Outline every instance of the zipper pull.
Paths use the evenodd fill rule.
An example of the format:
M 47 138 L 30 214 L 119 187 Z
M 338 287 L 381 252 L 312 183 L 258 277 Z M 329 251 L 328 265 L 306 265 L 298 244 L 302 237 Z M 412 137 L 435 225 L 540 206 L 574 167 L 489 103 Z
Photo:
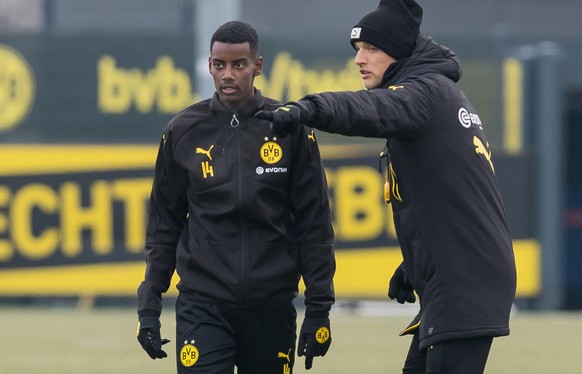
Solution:
M 382 159 L 386 158 L 386 176 L 385 180 L 383 193 L 386 204 L 391 204 L 390 183 L 390 156 L 387 143 L 379 156 L 379 172 L 383 174 L 382 165 Z
M 239 126 L 240 123 L 236 116 L 237 115 L 233 113 L 233 116 L 230 123 L 231 127 L 235 128 Z
M 384 199 L 386 204 L 390 204 L 391 202 L 390 187 L 390 183 L 388 177 L 387 177 L 385 181 L 384 188 Z

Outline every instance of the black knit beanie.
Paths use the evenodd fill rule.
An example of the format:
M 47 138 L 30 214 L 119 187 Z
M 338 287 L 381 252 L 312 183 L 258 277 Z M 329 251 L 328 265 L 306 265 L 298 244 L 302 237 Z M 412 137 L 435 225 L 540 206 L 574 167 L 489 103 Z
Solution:
M 354 43 L 358 41 L 364 41 L 372 44 L 379 48 L 397 60 L 403 58 L 410 56 L 416 44 L 416 39 L 420 32 L 420 26 L 422 21 L 423 11 L 422 7 L 414 0 L 381 0 L 376 10 L 373 11 L 362 18 L 352 29 L 350 42 L 354 47 Z

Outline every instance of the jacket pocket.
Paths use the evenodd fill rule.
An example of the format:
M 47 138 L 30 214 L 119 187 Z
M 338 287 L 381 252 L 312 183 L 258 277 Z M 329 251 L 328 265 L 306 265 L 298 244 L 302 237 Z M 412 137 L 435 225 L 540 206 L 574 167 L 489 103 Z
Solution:
M 397 235 L 402 252 L 405 266 L 409 276 L 409 280 L 417 293 L 422 297 L 422 292 L 428 280 L 433 274 L 431 268 L 428 249 L 422 236 L 420 228 L 412 210 L 409 206 L 401 209 L 394 214 L 394 218 Z
M 240 252 L 235 242 L 229 241 L 217 243 L 203 243 L 193 246 L 179 247 L 177 261 L 177 270 L 181 279 L 179 287 L 181 291 L 191 292 L 224 302 L 231 303 L 237 300 L 240 271 Z
M 293 244 L 286 241 L 278 242 L 253 242 L 249 243 L 249 288 L 252 298 L 261 299 L 263 300 L 274 295 L 290 295 L 298 290 L 299 274 L 296 262 L 292 255 Z

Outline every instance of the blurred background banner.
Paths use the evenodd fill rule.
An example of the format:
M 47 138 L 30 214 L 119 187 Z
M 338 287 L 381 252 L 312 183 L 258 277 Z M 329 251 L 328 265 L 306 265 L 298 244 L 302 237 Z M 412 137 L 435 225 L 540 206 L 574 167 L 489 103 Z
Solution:
M 144 145 L 39 145 L 5 145 L 0 151 L 0 158 L 13 161 L 0 165 L 0 276 L 0 296 L 133 296 L 144 272 L 143 251 L 146 227 L 147 205 L 151 189 L 152 173 L 157 147 Z M 379 153 L 367 146 L 342 146 L 322 145 L 322 151 L 330 191 L 338 266 L 335 281 L 337 297 L 385 299 L 389 276 L 401 261 L 391 211 L 382 199 L 383 176 L 376 167 Z M 538 297 L 540 287 L 539 246 L 530 221 L 520 220 L 517 214 L 514 227 L 515 248 L 519 271 L 518 295 L 522 298 Z M 525 165 L 515 165 L 517 158 L 501 158 L 495 165 L 501 180 L 509 182 L 518 177 L 515 182 L 524 184 L 528 177 Z M 523 211 L 532 204 L 528 194 L 520 194 L 508 200 L 508 211 Z M 502 189 L 510 195 L 516 185 L 503 185 Z
M 30 142 L 49 143 L 78 142 L 82 143 L 111 142 L 147 143 L 157 139 L 168 116 L 191 104 L 197 98 L 194 93 L 191 69 L 193 64 L 192 35 L 171 36 L 27 35 L 14 35 L 4 36 L 0 35 L 0 55 L 13 55 L 12 65 L 22 66 L 27 76 L 5 66 L 6 79 L 12 81 L 14 92 L 11 105 L 27 108 L 19 115 L 10 116 L 0 128 L 3 142 Z
M 266 72 L 255 82 L 264 94 L 286 102 L 312 92 L 362 89 L 348 37 L 352 26 L 367 12 L 376 7 L 377 1 L 298 0 L 291 3 L 253 0 L 0 0 L 0 296 L 133 295 L 143 273 L 143 247 L 146 213 L 156 149 L 163 126 L 177 111 L 214 93 L 208 69 L 209 40 L 216 27 L 232 18 L 250 22 L 259 31 Z M 525 0 L 487 2 L 440 0 L 424 0 L 423 31 L 458 53 L 464 70 L 460 85 L 472 100 L 487 131 L 515 245 L 518 264 L 518 305 L 530 309 L 582 309 L 582 148 L 582 70 L 582 30 L 578 26 L 582 2 L 571 0 L 548 2 Z M 318 133 L 331 191 L 338 252 L 337 294 L 343 298 L 384 298 L 389 277 L 401 259 L 388 207 L 381 201 L 382 175 L 376 170 L 383 141 Z

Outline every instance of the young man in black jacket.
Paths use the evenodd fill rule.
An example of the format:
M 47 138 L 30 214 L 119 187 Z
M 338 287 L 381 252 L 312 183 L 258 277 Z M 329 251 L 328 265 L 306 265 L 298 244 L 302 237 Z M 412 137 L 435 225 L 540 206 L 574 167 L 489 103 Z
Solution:
M 413 334 L 412 343 L 403 369 L 403 373 L 483 373 L 493 337 L 509 335 L 509 316 L 515 294 L 516 274 L 513 250 L 502 199 L 496 185 L 494 164 L 481 121 L 474 107 L 457 85 L 462 71 L 455 53 L 419 33 L 423 10 L 415 0 L 381 0 L 377 9 L 363 17 L 351 31 L 351 43 L 356 51 L 356 61 L 366 90 L 354 92 L 329 92 L 311 95 L 274 111 L 258 113 L 257 117 L 270 120 L 276 134 L 294 133 L 303 124 L 325 131 L 351 136 L 367 136 L 387 139 L 384 155 L 387 160 L 386 199 L 391 201 L 397 233 L 404 261 L 396 270 L 389 284 L 389 297 L 401 303 L 415 301 L 415 292 L 420 298 L 420 313 L 402 334 Z
M 217 90 L 212 98 L 195 104 L 178 113 L 165 128 L 159 150 L 150 202 L 145 254 L 147 263 L 145 277 L 138 290 L 139 342 L 152 359 L 167 357 L 161 346 L 169 341 L 160 337 L 161 297 L 168 289 L 174 269 L 180 277 L 176 310 L 176 352 L 178 373 L 233 373 L 236 365 L 239 374 L 268 374 L 291 373 L 294 362 L 296 331 L 296 311 L 291 301 L 297 296 L 299 277 L 304 279 L 306 312 L 299 336 L 298 355 L 306 357 L 305 365 L 309 370 L 314 356 L 324 356 L 331 342 L 329 312 L 334 300 L 333 279 L 335 264 L 332 243 L 334 237 L 324 171 L 313 131 L 303 127 L 294 135 L 282 139 L 271 134 L 269 122 L 254 117 L 259 110 L 273 110 L 281 104 L 264 96 L 253 87 L 254 78 L 262 73 L 263 64 L 257 32 L 247 23 L 233 21 L 223 25 L 212 35 L 209 68 Z

